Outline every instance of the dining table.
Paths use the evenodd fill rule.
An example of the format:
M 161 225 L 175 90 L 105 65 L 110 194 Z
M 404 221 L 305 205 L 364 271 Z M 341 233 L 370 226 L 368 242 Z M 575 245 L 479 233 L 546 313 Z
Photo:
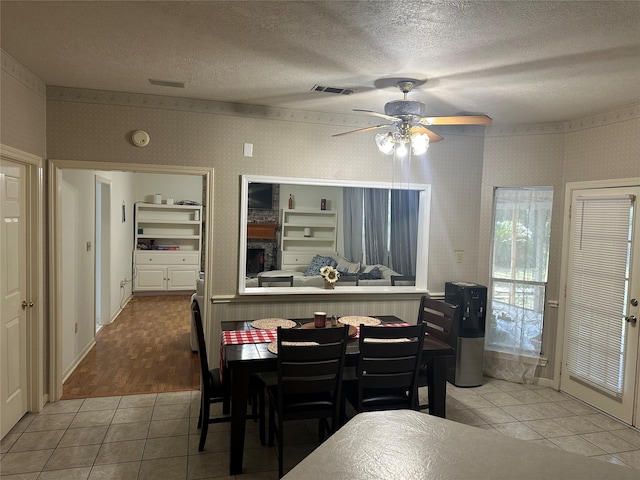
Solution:
M 525 440 L 511 437 L 494 430 L 490 431 L 410 410 L 387 411 L 359 413 L 355 416 L 286 474 L 282 480 L 315 480 L 338 479 L 361 480 L 538 480 L 544 479 L 581 480 L 631 480 L 640 478 L 639 472 L 627 466 L 615 464 Z
M 223 384 L 229 385 L 230 399 L 223 405 L 223 410 L 231 415 L 230 430 L 230 475 L 238 475 L 242 473 L 244 452 L 246 412 L 249 376 L 254 373 L 277 372 L 277 356 L 269 351 L 268 344 L 276 339 L 275 331 L 259 330 L 253 329 L 251 320 L 221 321 L 223 332 L 221 338 L 221 370 L 223 377 Z M 428 410 L 431 415 L 445 418 L 446 387 L 448 359 L 454 355 L 454 349 L 446 343 L 426 333 L 423 344 L 422 364 L 427 365 L 428 383 Z M 346 348 L 345 367 L 352 367 L 358 365 L 359 341 L 357 335 L 349 338 Z M 389 326 L 407 324 L 401 319 L 392 315 L 375 316 L 383 326 Z M 300 326 L 313 322 L 313 318 L 292 319 Z

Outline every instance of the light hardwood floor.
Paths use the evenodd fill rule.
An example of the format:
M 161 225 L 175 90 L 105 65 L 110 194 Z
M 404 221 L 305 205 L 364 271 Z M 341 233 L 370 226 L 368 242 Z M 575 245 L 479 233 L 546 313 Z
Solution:
M 192 352 L 190 345 L 190 325 L 191 319 L 189 295 L 168 295 L 164 296 L 134 296 L 112 324 L 102 327 L 96 337 L 96 345 L 64 383 L 62 399 L 71 399 L 182 391 L 199 389 L 199 362 L 197 353 Z

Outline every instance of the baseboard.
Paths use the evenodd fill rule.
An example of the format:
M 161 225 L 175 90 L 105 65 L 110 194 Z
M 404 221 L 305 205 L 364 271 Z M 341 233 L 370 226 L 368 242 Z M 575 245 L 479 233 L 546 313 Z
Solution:
M 38 412 L 30 412 L 33 413 L 39 413 L 49 401 L 49 394 L 47 393 L 42 396 L 40 406 Z
M 192 295 L 196 290 L 172 290 L 170 291 L 134 291 L 133 294 L 135 296 L 164 296 L 173 295 L 177 296 L 184 295 Z
M 131 294 L 116 312 L 111 318 L 108 324 L 109 324 L 113 323 L 123 310 L 133 297 L 133 295 Z M 102 324 L 103 326 L 106 324 Z
M 64 383 L 90 351 L 96 344 L 95 339 L 90 342 L 74 360 L 70 366 L 63 372 L 62 385 Z
M 534 379 L 536 385 L 547 387 L 551 388 L 556 389 L 556 385 L 555 387 L 553 379 L 535 377 L 537 378 Z

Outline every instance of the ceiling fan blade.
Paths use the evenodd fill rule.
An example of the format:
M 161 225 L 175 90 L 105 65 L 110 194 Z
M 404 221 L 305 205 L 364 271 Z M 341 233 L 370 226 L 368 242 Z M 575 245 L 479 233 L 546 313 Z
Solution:
M 461 115 L 459 116 L 449 116 L 427 117 L 421 118 L 418 122 L 424 125 L 482 125 L 491 124 L 492 120 L 491 118 L 485 115 Z
M 432 143 L 437 142 L 443 140 L 443 137 L 432 131 L 424 127 L 420 126 L 415 126 L 411 128 L 412 133 L 416 133 L 427 134 L 429 137 L 429 142 Z
M 375 116 L 383 118 L 393 122 L 397 122 L 402 120 L 400 118 L 391 116 L 377 112 L 369 110 L 361 109 L 353 109 L 353 111 L 366 113 Z
M 381 125 L 363 128 L 351 131 L 335 134 L 331 136 L 334 137 L 340 136 L 369 131 L 381 128 L 389 127 L 393 127 L 393 125 L 387 124 L 383 124 L 385 125 Z

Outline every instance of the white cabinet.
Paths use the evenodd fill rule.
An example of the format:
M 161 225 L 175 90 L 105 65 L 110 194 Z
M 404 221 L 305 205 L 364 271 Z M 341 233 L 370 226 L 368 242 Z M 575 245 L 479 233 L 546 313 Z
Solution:
M 135 209 L 135 249 L 133 253 L 134 291 L 195 291 L 200 266 L 202 225 L 202 206 L 168 205 L 137 203 Z
M 198 273 L 198 265 L 180 267 L 142 266 L 136 267 L 136 274 L 134 284 L 135 291 L 172 291 L 195 290 Z
M 319 254 L 330 254 L 336 252 L 337 215 L 336 211 L 285 209 L 282 213 L 282 230 L 281 249 L 282 269 L 305 271 L 314 255 Z

